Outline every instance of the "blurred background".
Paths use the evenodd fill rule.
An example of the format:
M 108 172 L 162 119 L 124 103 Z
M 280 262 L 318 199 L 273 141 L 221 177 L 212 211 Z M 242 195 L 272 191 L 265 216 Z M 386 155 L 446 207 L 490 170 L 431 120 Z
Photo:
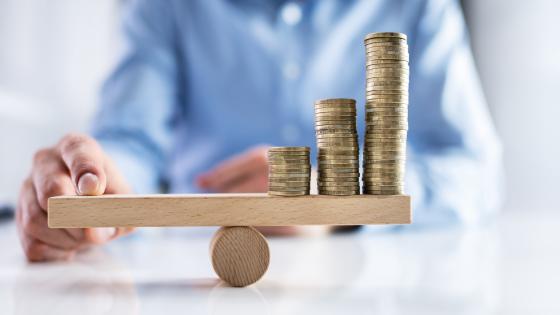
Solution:
M 54 144 L 60 136 L 69 131 L 86 131 L 90 118 L 95 111 L 97 90 L 111 67 L 117 44 L 119 0 L 54 0 L 48 1 L 26 0 L 0 0 L 0 202 L 15 202 L 21 181 L 29 171 L 32 154 L 37 148 Z M 504 145 L 507 196 L 505 211 L 550 211 L 554 208 L 553 199 L 556 179 L 560 178 L 560 147 L 554 135 L 560 135 L 560 105 L 555 95 L 560 84 L 560 1 L 538 0 L 522 2 L 470 0 L 463 3 L 471 34 L 473 49 L 491 112 Z

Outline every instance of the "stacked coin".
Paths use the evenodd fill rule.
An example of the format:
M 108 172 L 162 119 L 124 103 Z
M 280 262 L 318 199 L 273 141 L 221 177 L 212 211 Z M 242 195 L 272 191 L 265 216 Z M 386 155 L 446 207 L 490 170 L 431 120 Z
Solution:
M 359 179 L 359 147 L 356 129 L 356 102 L 352 99 L 327 99 L 315 101 L 315 118 L 318 155 L 318 179 L 317 181 L 319 194 L 330 195 L 351 195 L 360 194 Z
M 363 181 L 365 194 L 403 194 L 406 153 L 406 144 L 408 125 L 408 96 L 409 74 L 409 60 L 407 40 L 406 35 L 399 33 L 373 33 L 366 36 L 365 40 L 366 54 L 366 126 L 363 161 Z
M 294 196 L 309 195 L 310 189 L 310 147 L 271 147 L 268 151 L 269 174 L 268 191 L 269 195 L 284 196 Z

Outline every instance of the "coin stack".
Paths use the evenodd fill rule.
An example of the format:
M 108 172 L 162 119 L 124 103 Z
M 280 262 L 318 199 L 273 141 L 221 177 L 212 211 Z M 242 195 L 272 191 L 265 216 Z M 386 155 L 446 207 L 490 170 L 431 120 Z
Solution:
M 409 74 L 409 60 L 407 40 L 406 35 L 399 33 L 373 33 L 366 36 L 365 40 L 366 54 L 366 127 L 364 149 L 363 183 L 365 194 L 387 195 L 402 194 L 404 189 L 404 178 L 406 154 L 406 144 L 408 125 L 408 96 Z
M 315 101 L 315 118 L 318 155 L 318 193 L 325 195 L 353 195 L 360 194 L 359 177 L 359 147 L 356 128 L 356 101 L 352 99 L 327 99 Z
M 294 196 L 309 195 L 310 189 L 310 147 L 271 147 L 268 151 L 269 174 L 268 191 L 268 195 L 283 196 Z

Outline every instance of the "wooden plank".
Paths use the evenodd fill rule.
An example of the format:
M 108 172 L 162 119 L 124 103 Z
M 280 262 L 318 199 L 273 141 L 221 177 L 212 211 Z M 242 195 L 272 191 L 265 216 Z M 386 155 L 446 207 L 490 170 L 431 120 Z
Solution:
M 411 224 L 410 196 L 375 196 L 371 195 L 339 196 L 314 195 L 295 197 L 277 197 L 264 194 L 204 194 L 170 195 L 161 195 L 109 195 L 88 197 L 64 196 L 49 198 L 48 205 L 48 217 L 49 227 L 56 228 L 100 227 L 216 226 L 272 226 L 295 225 L 357 225 L 380 224 Z

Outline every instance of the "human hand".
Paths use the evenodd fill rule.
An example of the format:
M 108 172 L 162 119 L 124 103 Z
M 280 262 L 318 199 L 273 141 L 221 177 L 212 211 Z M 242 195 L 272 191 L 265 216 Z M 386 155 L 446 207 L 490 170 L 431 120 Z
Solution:
M 212 169 L 200 175 L 197 179 L 197 185 L 202 189 L 214 192 L 225 193 L 235 193 L 266 192 L 268 188 L 268 160 L 267 156 L 268 146 L 258 146 L 235 156 L 221 163 Z
M 49 197 L 64 195 L 95 195 L 125 193 L 129 193 L 130 189 L 123 178 L 114 165 L 95 140 L 85 135 L 75 134 L 68 134 L 56 146 L 40 150 L 34 156 L 31 174 L 24 182 L 21 189 L 16 212 L 16 223 L 20 240 L 28 261 L 66 260 L 72 258 L 76 252 L 95 244 L 101 244 L 131 231 L 131 228 L 98 228 L 76 229 L 49 229 L 47 222 L 47 201 Z

